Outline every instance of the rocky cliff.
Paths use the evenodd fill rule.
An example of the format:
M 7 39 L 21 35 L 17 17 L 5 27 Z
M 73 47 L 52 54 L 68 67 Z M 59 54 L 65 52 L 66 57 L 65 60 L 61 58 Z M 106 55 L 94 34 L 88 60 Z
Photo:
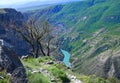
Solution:
M 20 60 L 16 54 L 13 50 L 10 49 L 13 49 L 2 44 L 0 46 L 0 71 L 5 70 L 7 75 L 8 72 L 10 75 L 10 79 L 11 83 L 27 83 L 27 78 L 26 74 L 25 69 L 22 64 Z
M 18 34 L 12 29 L 11 24 L 12 23 L 14 22 L 16 26 L 23 28 L 22 27 L 21 25 L 24 21 L 24 16 L 19 12 L 14 9 L 4 8 L 6 9 L 0 9 L 0 39 L 2 39 L 6 41 L 12 45 L 13 46 L 13 50 L 15 50 L 19 55 L 23 55 L 23 54 L 27 53 L 27 48 L 28 48 L 26 44 Z

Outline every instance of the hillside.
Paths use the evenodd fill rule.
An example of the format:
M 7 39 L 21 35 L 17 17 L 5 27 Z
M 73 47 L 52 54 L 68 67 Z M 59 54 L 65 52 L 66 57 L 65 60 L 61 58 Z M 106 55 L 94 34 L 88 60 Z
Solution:
M 96 75 L 87 76 L 81 75 L 81 76 L 72 72 L 69 68 L 68 70 L 67 67 L 62 63 L 55 61 L 53 58 L 49 57 L 41 57 L 36 59 L 34 58 L 22 58 L 21 61 L 24 65 L 24 66 L 26 69 L 27 76 L 28 80 L 29 83 L 57 83 L 55 82 L 60 83 L 114 83 L 112 82 L 117 83 L 117 81 L 113 79 L 108 79 L 106 80 L 102 78 L 98 77 L 94 76 Z M 10 76 L 5 74 L 5 71 L 1 71 L 3 72 L 0 72 L 0 82 L 3 83 L 11 83 L 9 82 Z M 19 78 L 20 77 L 16 78 L 19 79 Z M 26 83 L 25 81 L 24 83 Z
M 63 83 L 79 83 L 77 82 L 82 83 L 80 82 L 87 83 L 119 83 L 120 79 L 120 10 L 119 12 L 120 4 L 120 0 L 84 0 L 86 1 L 73 2 L 64 4 L 43 6 L 45 7 L 38 6 L 34 8 L 31 7 L 29 11 L 25 9 L 22 13 L 15 10 L 16 9 L 6 8 L 0 9 L 0 82 L 4 83 L 9 82 L 9 79 L 13 81 L 14 81 L 10 76 L 5 73 L 10 73 L 14 79 L 16 79 L 16 75 L 17 77 L 18 81 L 25 78 L 26 82 L 28 81 L 31 83 L 40 83 L 38 82 L 47 83 L 56 83 L 54 82 Z M 57 49 L 61 54 L 60 50 L 65 50 L 67 53 L 67 51 L 71 54 L 70 61 L 72 65 L 71 69 L 68 68 L 61 62 L 54 60 L 55 57 L 41 57 L 42 55 L 41 54 L 39 58 L 33 58 L 29 57 L 21 59 L 21 61 L 20 62 L 19 58 L 16 53 L 19 55 L 29 54 L 30 48 L 21 37 L 21 36 L 14 31 L 11 24 L 12 20 L 19 29 L 19 27 L 23 28 L 22 23 L 25 22 L 31 18 L 32 17 L 38 22 L 42 22 L 46 19 L 47 19 L 53 28 L 53 32 L 52 35 L 56 36 L 56 40 L 59 40 L 58 45 L 59 49 Z M 21 64 L 23 68 L 19 70 L 19 66 L 17 66 L 17 62 Z M 60 54 L 56 54 L 57 58 L 63 59 L 58 55 Z M 5 49 L 3 46 L 1 42 L 5 43 Z M 45 50 L 45 42 L 42 42 Z M 19 77 L 19 73 L 22 74 L 20 80 Z M 25 72 L 26 74 L 25 70 L 26 68 L 27 74 L 27 78 Z M 36 42 L 32 42 L 34 43 L 36 48 Z M 25 33 L 21 34 L 24 35 Z M 56 42 L 55 40 L 53 43 Z M 20 29 L 23 30 L 25 29 Z M 5 72 L 8 71 L 10 72 Z M 17 75 L 16 74 L 17 71 Z
M 56 28 L 57 26 L 56 31 L 57 31 L 63 34 L 60 34 L 59 39 L 62 43 L 61 48 L 66 50 L 70 52 L 72 55 L 71 61 L 73 66 L 73 71 L 84 74 L 88 75 L 93 74 L 106 78 L 116 77 L 116 78 L 120 79 L 120 73 L 119 69 L 120 59 L 119 60 L 120 53 L 119 55 L 120 49 L 120 10 L 119 12 L 120 1 L 118 0 L 86 0 L 88 1 L 83 1 L 71 3 L 63 5 L 58 5 L 49 7 L 42 9 L 29 12 L 25 13 L 28 17 L 32 16 L 38 21 L 45 18 L 49 20 Z
M 28 11 L 32 11 L 38 9 L 45 8 L 45 7 L 57 5 L 62 4 L 68 4 L 66 3 L 81 1 L 79 0 L 71 0 L 67 1 L 69 0 L 65 0 L 63 1 L 52 1 L 54 2 L 48 1 L 41 1 L 43 2 L 39 1 L 31 1 L 27 3 L 19 5 L 15 4 L 17 5 L 11 6 L 13 7 L 17 8 L 16 9 L 23 12 Z M 15 6 L 16 6 L 17 7 L 15 7 Z

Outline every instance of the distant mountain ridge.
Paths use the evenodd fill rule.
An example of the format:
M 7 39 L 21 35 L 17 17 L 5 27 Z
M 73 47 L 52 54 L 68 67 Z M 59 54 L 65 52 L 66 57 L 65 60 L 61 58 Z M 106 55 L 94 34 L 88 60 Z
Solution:
M 46 1 L 42 0 L 43 1 L 37 0 L 36 1 L 34 0 L 32 1 L 26 1 L 22 2 L 22 1 L 18 3 L 17 2 L 12 4 L 8 4 L 4 5 L 0 4 L 0 8 L 13 8 L 19 10 L 23 11 L 21 10 L 27 10 L 31 8 L 34 8 L 38 6 L 40 7 L 41 6 L 47 6 L 57 4 L 65 4 L 71 2 L 82 1 L 80 0 L 47 0 L 49 1 L 45 0 Z

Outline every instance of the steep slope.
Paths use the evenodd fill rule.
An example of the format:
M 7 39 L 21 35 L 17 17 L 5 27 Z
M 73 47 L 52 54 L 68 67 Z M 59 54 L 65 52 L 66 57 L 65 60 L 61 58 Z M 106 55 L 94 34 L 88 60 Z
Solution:
M 61 63 L 57 61 L 56 62 L 53 58 L 49 57 L 41 57 L 36 59 L 32 58 L 21 59 L 21 60 L 23 63 L 27 71 L 27 74 L 29 79 L 29 83 L 54 83 L 58 82 L 56 83 L 113 83 L 113 81 L 108 79 L 109 80 L 105 80 L 105 79 L 94 76 L 84 76 L 78 75 L 74 73 L 69 69 L 67 69 L 67 68 L 61 61 Z M 114 79 L 114 82 L 115 83 L 118 83 L 116 82 L 115 81 Z
M 11 6 L 16 8 L 18 9 L 16 10 L 19 10 L 23 12 L 26 11 L 30 11 L 43 8 L 50 6 L 56 5 L 57 3 L 57 5 L 62 4 L 66 4 L 70 2 L 76 2 L 81 0 L 65 0 L 63 1 L 52 1 L 54 2 L 48 1 L 32 1 L 24 4 Z M 15 7 L 15 6 L 16 6 L 17 7 Z
M 117 83 L 116 80 L 108 79 L 109 80 L 102 79 L 104 78 L 96 77 L 95 75 L 91 76 L 93 75 L 89 76 L 85 76 L 81 75 L 83 76 L 73 73 L 70 69 L 66 69 L 68 68 L 62 63 L 55 61 L 53 58 L 49 57 L 41 57 L 36 59 L 34 58 L 26 57 L 28 58 L 22 58 L 21 60 L 25 67 L 27 72 L 27 75 L 29 83 L 57 83 L 55 82 L 60 83 Z M 3 71 L 1 72 L 0 73 L 0 82 L 3 83 L 10 83 L 9 80 L 10 76 L 6 75 L 4 71 Z M 22 78 L 20 77 L 18 78 L 17 78 L 18 80 L 23 81 L 22 83 L 25 83 L 25 80 L 24 82 L 25 77 L 23 80 L 19 80 Z M 14 80 L 13 78 L 14 82 L 13 83 L 17 81 L 15 78 Z M 13 76 L 18 76 L 14 73 L 15 75 Z M 18 77 L 20 74 L 18 71 L 19 74 Z M 21 74 L 23 74 L 22 72 Z
M 27 46 L 26 44 L 19 35 L 15 32 L 11 26 L 12 23 L 15 23 L 15 25 L 21 27 L 22 29 L 22 26 L 21 26 L 24 21 L 24 15 L 23 17 L 22 13 L 19 12 L 14 9 L 8 8 L 3 8 L 5 9 L 0 9 L 0 39 L 2 39 L 11 44 L 11 45 L 16 52 L 20 55 L 26 54 L 27 52 L 28 47 Z
M 0 73 L 0 77 L 3 77 L 1 78 L 0 79 L 0 83 L 27 83 L 28 80 L 27 79 L 25 68 L 24 68 L 22 63 L 21 62 L 19 58 L 13 50 L 11 50 L 11 48 L 3 44 L 4 43 L 0 41 Z M 1 73 L 2 72 L 4 71 L 4 74 L 9 74 L 9 76 L 5 76 L 7 75 L 3 76 Z M 5 80 L 6 79 L 8 80 Z
M 120 59 L 119 61 L 120 35 L 120 13 L 119 9 L 120 5 L 120 1 L 118 0 L 86 0 L 88 1 L 83 1 L 61 5 L 54 6 L 47 8 L 39 10 L 33 11 L 35 12 L 30 13 L 29 12 L 30 16 L 34 16 L 38 21 L 45 18 L 49 20 L 50 22 L 56 26 L 57 26 L 56 31 L 60 30 L 61 29 L 62 31 L 60 35 L 61 35 L 59 39 L 62 43 L 60 47 L 68 51 L 72 54 L 71 62 L 73 63 L 73 70 L 78 73 L 89 74 L 95 74 L 106 78 L 109 77 L 115 77 L 119 79 L 120 79 L 119 67 Z

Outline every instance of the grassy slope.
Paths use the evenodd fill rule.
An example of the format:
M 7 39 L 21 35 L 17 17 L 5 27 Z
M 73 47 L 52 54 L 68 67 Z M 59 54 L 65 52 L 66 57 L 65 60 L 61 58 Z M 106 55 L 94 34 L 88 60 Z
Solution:
M 75 83 L 73 82 L 75 81 L 70 81 L 71 79 L 73 80 L 73 77 L 70 79 L 68 76 L 68 74 L 72 76 L 75 76 L 78 80 L 80 80 L 84 83 L 118 83 L 116 79 L 106 79 L 106 80 L 102 78 L 98 77 L 94 75 L 87 76 L 81 75 L 74 73 L 70 70 L 65 67 L 66 66 L 62 64 L 58 64 L 58 63 L 54 61 L 55 60 L 49 57 L 42 57 L 40 58 L 34 59 L 36 58 L 21 59 L 21 60 L 24 65 L 26 69 L 26 71 L 28 78 L 29 83 L 57 83 L 55 82 L 60 83 L 69 83 L 69 80 L 70 82 L 71 83 Z M 4 78 L 5 79 L 0 79 L 0 83 L 10 83 L 10 77 L 7 75 L 6 75 L 5 71 L 1 71 L 3 72 L 0 72 L 0 76 Z M 53 64 L 48 64 L 46 63 L 50 61 L 52 61 L 55 63 Z M 51 82 L 51 79 L 55 81 L 53 82 Z M 42 68 L 42 72 L 41 70 Z
M 24 59 L 21 60 L 23 63 L 27 71 L 28 78 L 30 83 L 57 83 L 55 82 L 51 82 L 50 78 L 51 80 L 51 78 L 56 80 L 57 82 L 58 83 L 66 83 L 70 82 L 68 81 L 72 79 L 68 78 L 68 74 L 72 76 L 76 76 L 76 78 L 80 80 L 84 83 L 114 83 L 112 82 L 117 83 L 117 80 L 115 79 L 106 79 L 106 80 L 102 78 L 98 77 L 97 77 L 94 75 L 89 76 L 79 75 L 75 73 L 74 73 L 70 70 L 65 67 L 65 65 L 61 64 L 57 64 L 59 63 L 55 62 L 53 58 L 47 57 L 43 57 L 36 59 L 32 58 Z M 44 72 L 42 72 L 30 73 L 33 71 L 40 71 L 38 70 L 43 69 L 43 71 Z M 48 62 L 53 60 L 54 64 L 45 64 Z M 46 71 L 49 73 L 45 73 L 44 71 Z M 75 82 L 71 82 L 69 83 L 73 83 Z
M 68 69 L 64 66 L 66 65 L 61 64 L 57 64 L 52 58 L 48 57 L 41 57 L 43 58 L 33 59 L 35 58 L 22 59 L 22 61 L 27 71 L 27 73 L 29 80 L 30 83 L 51 83 L 51 80 L 54 80 L 60 83 L 65 82 L 70 80 L 67 78 L 65 71 Z M 52 60 L 53 64 L 48 64 L 46 63 L 51 62 Z M 36 72 L 34 73 L 31 72 Z

